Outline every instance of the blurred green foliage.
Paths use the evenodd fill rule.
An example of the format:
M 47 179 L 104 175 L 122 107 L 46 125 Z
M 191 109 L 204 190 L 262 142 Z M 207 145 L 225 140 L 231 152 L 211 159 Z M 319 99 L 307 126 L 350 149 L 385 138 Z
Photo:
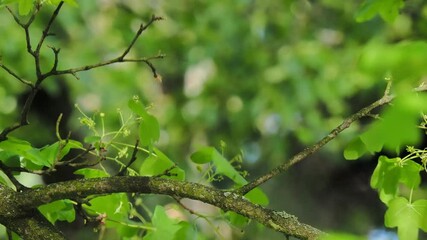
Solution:
M 72 103 L 77 103 L 84 112 L 91 115 L 101 111 L 105 114 L 105 128 L 114 129 L 121 125 L 117 107 L 126 117 L 128 100 L 137 94 L 159 121 L 159 142 L 156 146 L 181 165 L 190 165 L 190 154 L 202 146 L 226 143 L 225 155 L 233 156 L 242 151 L 246 170 L 250 172 L 249 178 L 259 175 L 276 166 L 294 153 L 325 136 L 347 116 L 382 96 L 388 77 L 404 88 L 416 87 L 421 77 L 425 76 L 427 22 L 427 4 L 420 0 L 410 0 L 402 8 L 401 1 L 389 1 L 399 5 L 400 14 L 383 6 L 388 1 L 365 1 L 360 7 L 360 1 L 323 0 L 319 1 L 230 0 L 214 1 L 117 0 L 99 1 L 79 1 L 77 6 L 66 5 L 51 30 L 57 35 L 47 38 L 47 44 L 60 48 L 59 69 L 81 66 L 95 63 L 118 56 L 130 42 L 140 23 L 148 21 L 152 14 L 166 18 L 146 30 L 131 52 L 131 56 L 155 56 L 158 52 L 165 53 L 167 58 L 153 62 L 164 81 L 156 81 L 147 66 L 135 64 L 120 64 L 77 74 L 80 80 L 68 75 L 66 79 L 53 78 L 46 81 L 44 86 L 48 94 L 58 101 L 63 101 L 61 91 L 64 81 Z M 327 146 L 318 159 L 305 166 L 316 169 L 304 175 L 306 183 L 295 184 L 295 178 L 292 174 L 266 187 L 268 197 L 278 195 L 271 204 L 278 208 L 293 209 L 302 219 L 321 227 L 343 229 L 364 235 L 375 223 L 372 219 L 359 226 L 353 226 L 351 216 L 338 223 L 331 215 L 320 222 L 316 196 L 308 194 L 312 185 L 322 190 L 326 185 L 311 183 L 321 176 L 327 176 L 335 166 L 342 166 L 342 150 L 365 126 L 356 124 Z M 25 35 L 5 9 L 0 9 L 0 52 L 3 62 L 29 80 L 35 70 L 30 57 L 25 52 Z M 0 74 L 0 129 L 13 123 L 19 114 L 19 96 L 25 95 L 26 89 L 3 70 Z M 17 132 L 18 137 L 43 146 L 55 139 L 54 126 L 34 116 L 30 120 L 32 124 Z M 42 9 L 31 30 L 35 40 L 39 37 L 54 7 Z M 69 118 L 69 126 L 63 126 L 77 136 L 86 136 L 87 132 L 76 119 L 82 115 L 76 110 Z M 42 53 L 47 69 L 52 65 L 53 55 L 47 47 Z M 162 209 L 156 209 L 156 217 L 163 220 Z M 189 227 L 170 222 L 181 229 Z M 26 9 L 22 6 L 18 11 L 25 13 Z M 364 217 L 369 216 L 369 212 L 361 212 Z M 44 108 L 49 108 L 49 102 L 45 102 Z M 388 21 L 384 23 L 376 14 Z M 392 124 L 399 124 L 399 117 Z M 397 117 L 402 115 L 389 111 Z

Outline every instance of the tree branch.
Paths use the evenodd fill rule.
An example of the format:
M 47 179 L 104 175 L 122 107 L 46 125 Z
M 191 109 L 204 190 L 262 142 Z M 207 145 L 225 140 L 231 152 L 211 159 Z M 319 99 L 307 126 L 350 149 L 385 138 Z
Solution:
M 24 239 L 29 240 L 51 239 L 60 240 L 64 239 L 65 240 L 65 236 L 44 217 L 40 213 L 37 209 L 24 210 L 17 207 L 13 207 L 14 203 L 16 200 L 15 196 L 17 192 L 4 185 L 0 185 L 0 223 L 6 227 L 7 229 L 16 233 Z M 3 214 L 5 211 L 11 213 L 10 216 Z
M 30 81 L 26 80 L 22 78 L 16 73 L 12 70 L 7 67 L 2 63 L 0 61 L 0 67 L 2 68 L 12 76 L 22 83 L 30 87 L 33 87 L 33 83 Z
M 41 37 L 35 50 L 33 52 L 32 48 L 30 35 L 29 28 L 36 16 L 40 9 L 41 5 L 37 3 L 35 10 L 31 15 L 27 23 L 22 23 L 19 19 L 13 12 L 9 7 L 7 9 L 13 17 L 16 22 L 25 30 L 27 50 L 34 58 L 36 71 L 36 80 L 35 85 L 29 82 L 24 80 L 4 66 L 1 67 L 10 73 L 13 76 L 25 84 L 32 88 L 30 93 L 26 100 L 23 108 L 21 112 L 20 121 L 2 130 L 0 134 L 0 142 L 6 140 L 9 133 L 24 126 L 29 124 L 28 118 L 28 114 L 35 96 L 37 93 L 42 82 L 47 76 L 41 73 L 40 58 L 40 50 L 46 37 L 48 36 L 50 28 L 54 20 L 58 14 L 60 9 L 63 4 L 63 1 L 61 1 L 51 17 L 48 24 L 43 32 Z M 56 69 L 57 61 L 57 56 L 60 51 L 54 49 L 55 57 L 54 67 L 51 69 Z
M 312 146 L 306 148 L 292 157 L 287 161 L 263 175 L 236 190 L 236 193 L 243 195 L 274 177 L 275 176 L 285 171 L 297 163 L 303 160 L 310 155 L 316 152 L 329 142 L 337 137 L 341 132 L 350 127 L 352 123 L 366 116 L 370 115 L 372 110 L 379 107 L 391 102 L 395 96 L 390 95 L 389 93 L 391 85 L 391 81 L 389 81 L 386 88 L 385 92 L 382 98 L 378 100 L 366 107 L 361 109 L 356 113 L 347 118 L 338 126 L 334 129 L 326 136 Z
M 30 189 L 20 192 L 16 192 L 8 197 L 6 202 L 0 193 L 0 211 L 0 216 L 10 218 L 19 216 L 21 212 L 17 211 L 5 210 L 10 208 L 25 211 L 29 211 L 41 205 L 62 199 L 70 199 L 83 198 L 91 195 L 108 194 L 121 192 L 162 194 L 182 198 L 188 198 L 208 203 L 220 208 L 225 211 L 232 211 L 264 224 L 264 225 L 287 235 L 303 239 L 316 239 L 323 233 L 319 230 L 309 225 L 299 222 L 295 216 L 282 212 L 278 212 L 249 202 L 246 198 L 231 192 L 225 192 L 214 188 L 199 184 L 154 177 L 117 176 L 115 177 L 82 179 L 56 183 L 43 187 Z M 7 226 L 6 222 L 1 223 Z
M 120 56 L 106 61 L 90 65 L 62 70 L 56 70 L 57 63 L 57 59 L 55 59 L 55 65 L 50 71 L 43 75 L 43 78 L 47 78 L 47 77 L 55 75 L 59 75 L 70 74 L 76 77 L 76 73 L 93 69 L 117 63 L 134 62 L 142 62 L 146 64 L 151 70 L 153 74 L 154 78 L 159 78 L 155 68 L 151 62 L 151 60 L 160 59 L 165 57 L 165 55 L 160 53 L 154 56 L 144 58 L 140 58 L 134 59 L 130 58 L 126 59 L 126 57 L 138 39 L 145 30 L 156 21 L 162 20 L 164 18 L 153 15 L 150 20 L 147 24 L 141 24 L 138 30 L 132 40 Z M 55 57 L 57 58 L 57 53 L 55 53 Z
M 59 75 L 70 74 L 74 76 L 77 72 L 87 71 L 92 69 L 101 67 L 117 63 L 132 62 L 143 62 L 149 66 L 152 71 L 153 71 L 153 66 L 150 61 L 156 59 L 160 59 L 165 57 L 166 56 L 162 54 L 158 54 L 158 55 L 146 58 L 132 59 L 122 59 L 120 55 L 119 57 L 102 62 L 91 65 L 81 66 L 83 67 L 72 68 L 64 70 L 60 70 L 48 72 L 48 73 L 44 75 L 47 77 L 55 75 Z M 154 69 L 153 75 L 154 75 L 155 70 Z M 157 77 L 157 75 L 153 76 L 156 77 Z
M 37 79 L 36 86 L 40 85 L 43 80 L 47 78 L 47 76 L 43 74 L 42 74 L 41 70 L 40 61 L 40 51 L 47 36 L 51 35 L 49 32 L 51 27 L 59 12 L 64 3 L 65 2 L 61 1 L 56 8 L 51 17 L 48 23 L 43 31 L 36 48 L 33 53 L 35 53 L 33 55 L 35 60 L 36 72 Z M 57 58 L 59 51 L 52 48 L 55 54 L 54 67 L 51 69 L 56 69 L 58 59 Z
M 28 118 L 28 114 L 30 110 L 34 98 L 38 91 L 37 87 L 32 86 L 32 90 L 27 98 L 23 108 L 21 112 L 20 121 L 10 126 L 5 128 L 0 134 L 0 142 L 4 141 L 7 139 L 7 135 L 11 132 L 17 129 L 27 125 L 29 124 Z
M 142 33 L 144 31 L 151 25 L 156 21 L 162 20 L 163 19 L 162 17 L 158 17 L 154 15 L 152 15 L 152 17 L 148 23 L 146 25 L 142 24 L 140 26 L 138 30 L 133 39 L 129 45 L 125 50 L 121 56 L 119 57 L 122 61 L 125 57 L 129 52 L 135 43 Z

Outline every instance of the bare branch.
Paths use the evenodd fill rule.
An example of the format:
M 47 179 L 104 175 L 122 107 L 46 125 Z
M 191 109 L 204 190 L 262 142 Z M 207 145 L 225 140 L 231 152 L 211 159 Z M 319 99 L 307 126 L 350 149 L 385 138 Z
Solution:
M 267 173 L 236 190 L 237 193 L 241 194 L 245 194 L 277 175 L 285 171 L 295 164 L 303 160 L 308 156 L 316 152 L 320 149 L 326 144 L 330 141 L 337 137 L 341 132 L 349 127 L 354 122 L 362 118 L 370 115 L 372 110 L 379 107 L 391 102 L 394 98 L 394 96 L 388 95 L 390 90 L 389 86 L 392 82 L 389 82 L 386 89 L 385 94 L 382 98 L 378 100 L 366 107 L 360 110 L 356 113 L 347 118 L 338 126 L 334 129 L 326 136 L 312 146 L 306 148 L 292 157 L 287 161 Z
M 40 52 L 40 50 L 47 36 L 51 35 L 49 32 L 52 25 L 52 24 L 56 18 L 60 10 L 64 3 L 65 2 L 61 1 L 56 8 L 51 17 L 48 23 L 42 33 L 42 35 L 40 39 L 36 48 L 35 52 Z
M 22 27 L 24 29 L 26 38 L 26 42 L 27 52 L 34 56 L 34 51 L 32 50 L 31 41 L 29 30 L 30 25 L 32 24 L 41 7 L 42 6 L 38 3 L 36 3 L 36 5 L 35 9 L 32 13 L 30 17 L 26 23 L 24 23 L 20 21 L 18 16 L 15 14 L 13 12 L 9 7 L 6 7 L 8 11 L 13 17 L 16 23 Z
M 121 59 L 121 57 L 119 57 L 92 65 L 88 65 L 80 67 L 63 70 L 61 70 L 50 72 L 45 75 L 45 77 L 56 75 L 72 74 L 72 75 L 76 77 L 76 73 L 93 69 L 117 63 L 132 62 L 142 62 L 148 65 L 152 71 L 155 78 L 157 75 L 154 67 L 151 62 L 151 60 L 164 58 L 164 54 L 158 54 L 158 55 L 146 58 L 134 59 Z
M 40 61 L 40 57 L 39 53 L 45 39 L 49 35 L 49 31 L 52 24 L 63 4 L 63 0 L 58 6 L 52 15 L 37 45 L 36 50 L 32 50 L 31 40 L 29 28 L 35 18 L 41 7 L 39 3 L 36 4 L 36 8 L 31 15 L 27 23 L 22 23 L 19 19 L 13 12 L 10 8 L 7 8 L 10 13 L 18 24 L 23 28 L 25 32 L 26 40 L 27 52 L 31 54 L 34 58 L 37 78 L 35 84 L 25 81 L 16 74 L 11 71 L 6 67 L 2 64 L 2 68 L 9 72 L 13 76 L 25 84 L 31 87 L 32 89 L 27 99 L 21 112 L 20 121 L 2 130 L 0 134 L 0 142 L 6 140 L 9 133 L 21 127 L 29 124 L 28 118 L 28 114 L 35 96 L 37 94 L 40 85 L 45 78 L 50 75 L 43 75 L 41 72 Z M 55 70 L 57 66 L 59 49 L 53 49 L 55 56 L 54 64 L 52 69 Z
M 36 48 L 33 53 L 33 55 L 35 59 L 35 63 L 37 79 L 36 86 L 40 85 L 42 81 L 47 77 L 41 73 L 40 58 L 40 51 L 43 44 L 47 36 L 51 35 L 49 32 L 52 25 L 52 24 L 56 18 L 64 2 L 62 1 L 61 1 L 51 16 L 51 17 L 48 23 L 43 31 L 39 41 Z M 54 66 L 52 69 L 56 69 L 58 58 L 57 60 L 57 56 L 59 52 L 59 50 L 51 48 L 53 49 L 55 55 Z
M 34 86 L 33 83 L 20 77 L 19 75 L 12 70 L 4 65 L 5 64 L 0 63 L 0 67 L 2 68 L 12 76 L 22 83 L 30 87 L 33 87 Z
M 59 59 L 58 58 L 60 50 L 60 49 L 50 46 L 47 46 L 53 51 L 54 55 L 54 63 L 50 71 L 51 72 L 53 72 L 57 70 L 58 63 Z
M 145 30 L 156 21 L 161 20 L 163 19 L 161 17 L 157 17 L 154 15 L 153 14 L 151 20 L 146 24 L 147 25 L 141 24 L 139 29 L 132 40 L 128 47 L 127 47 L 123 53 L 119 58 L 119 59 L 123 60 L 125 57 L 129 52 L 133 46 L 144 30 Z
M 4 129 L 0 134 L 0 142 L 1 142 L 7 139 L 7 135 L 11 132 L 21 127 L 29 124 L 28 118 L 28 114 L 30 110 L 32 102 L 33 102 L 34 98 L 37 93 L 39 89 L 36 87 L 32 87 L 32 90 L 27 98 L 23 108 L 21 112 L 20 121 L 19 123 L 16 123 Z
M 165 55 L 160 53 L 154 56 L 143 58 L 132 59 L 128 58 L 128 59 L 125 58 L 128 54 L 142 33 L 144 31 L 151 25 L 156 21 L 164 19 L 153 15 L 149 22 L 146 24 L 141 24 L 138 30 L 130 43 L 121 55 L 115 58 L 105 61 L 90 65 L 62 70 L 56 70 L 56 68 L 52 68 L 47 74 L 42 75 L 42 78 L 46 78 L 50 76 L 57 75 L 71 74 L 78 80 L 76 73 L 93 69 L 117 63 L 132 62 L 143 62 L 149 67 L 153 74 L 153 77 L 157 79 L 159 76 L 154 66 L 150 61 L 157 59 L 161 59 L 165 57 Z M 57 52 L 55 56 L 57 58 Z
M 23 28 L 25 28 L 25 24 L 22 23 L 19 19 L 17 15 L 7 6 L 6 7 L 6 8 L 8 11 L 12 16 L 17 24 L 21 26 Z
M 389 103 L 394 99 L 394 95 L 390 95 L 391 86 L 393 81 L 388 81 L 383 97 L 366 107 L 360 110 L 356 113 L 347 118 L 338 126 L 334 129 L 326 136 L 322 139 L 313 145 L 309 147 L 298 153 L 292 157 L 286 162 L 280 165 L 269 172 L 243 186 L 235 191 L 237 193 L 243 195 L 279 174 L 285 171 L 295 164 L 303 160 L 308 156 L 316 152 L 320 149 L 326 144 L 330 141 L 337 137 L 340 133 L 349 127 L 354 122 L 364 117 L 373 116 L 371 112 L 372 110 Z M 427 91 L 427 86 L 423 83 L 418 87 L 413 90 L 419 92 Z

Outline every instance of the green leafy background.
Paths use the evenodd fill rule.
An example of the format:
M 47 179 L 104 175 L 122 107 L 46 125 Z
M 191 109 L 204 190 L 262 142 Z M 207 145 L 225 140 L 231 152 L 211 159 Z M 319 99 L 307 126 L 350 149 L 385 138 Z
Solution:
M 23 161 L 32 169 L 51 166 L 57 153 L 54 125 L 58 116 L 67 106 L 72 108 L 60 128 L 72 131 L 73 137 L 92 136 L 77 120 L 82 115 L 72 107 L 76 102 L 88 116 L 100 111 L 105 113 L 105 129 L 117 129 L 120 123 L 116 109 L 120 108 L 124 115 L 134 113 L 140 117 L 139 130 L 133 132 L 132 137 L 140 136 L 142 145 L 151 151 L 149 156 L 138 156 L 146 161 L 136 163 L 135 170 L 144 175 L 155 175 L 176 164 L 177 178 L 198 181 L 197 165 L 203 167 L 215 162 L 217 171 L 228 178 L 217 187 L 228 188 L 232 184 L 243 185 L 247 180 L 226 161 L 243 151 L 243 169 L 249 172 L 249 180 L 266 172 L 305 147 L 326 135 L 346 117 L 382 96 L 389 76 L 395 83 L 394 91 L 401 97 L 392 106 L 380 110 L 383 119 L 371 125 L 372 118 L 355 124 L 319 153 L 263 186 L 258 195 L 262 202 L 275 209 L 283 209 L 298 216 L 300 220 L 323 229 L 332 229 L 366 236 L 370 229 L 383 226 L 385 211 L 387 227 L 399 226 L 399 236 L 404 231 L 415 235 L 414 226 L 425 227 L 417 223 L 409 228 L 407 222 L 394 222 L 393 213 L 406 203 L 400 198 L 390 199 L 390 207 L 387 211 L 369 184 L 371 174 L 380 171 L 407 177 L 404 169 L 395 173 L 387 166 L 389 158 L 371 159 L 373 153 L 383 150 L 395 153 L 406 144 L 416 144 L 423 134 L 416 129 L 425 100 L 423 96 L 407 96 L 408 89 L 416 87 L 420 78 L 425 75 L 427 23 L 427 5 L 422 0 L 415 0 L 403 5 L 403 1 L 370 0 L 360 1 L 323 0 L 319 1 L 233 1 L 70 1 L 65 4 L 52 30 L 57 36 L 47 38 L 47 45 L 61 48 L 59 68 L 75 67 L 118 56 L 131 40 L 141 21 L 145 22 L 154 14 L 166 18 L 146 30 L 131 52 L 131 56 L 152 56 L 160 52 L 168 55 L 165 59 L 153 62 L 164 82 L 156 81 L 147 66 L 136 64 L 121 64 L 78 74 L 80 81 L 72 77 L 48 79 L 45 84 L 46 94 L 65 107 L 54 112 L 42 111 L 47 104 L 41 99 L 31 116 L 31 125 L 13 135 L 17 139 L 3 143 L 0 154 L 4 163 L 13 166 Z M 32 61 L 25 52 L 25 37 L 6 10 L 0 8 L 0 52 L 3 62 L 30 80 L 34 72 Z M 19 105 L 27 89 L 3 72 L 0 76 L 0 128 L 10 125 L 19 114 Z M 192 227 L 166 216 L 159 205 L 154 212 L 152 225 L 167 220 L 170 231 L 180 232 Z M 282 239 L 282 235 L 254 226 L 244 228 L 244 237 Z M 32 32 L 37 38 L 55 6 L 48 6 L 41 10 L 40 17 L 35 20 Z M 8 1 L 2 0 L 0 5 L 11 3 L 13 9 L 23 15 L 33 8 L 30 0 Z M 382 189 L 391 184 L 420 182 L 401 178 L 396 182 L 385 183 L 374 175 L 372 187 Z M 44 48 L 41 59 L 50 67 L 53 59 L 51 50 Z M 89 177 L 103 176 L 92 170 L 80 170 L 79 174 Z M 50 220 L 69 220 L 72 213 L 53 215 Z M 107 202 L 119 204 L 128 201 L 122 196 Z M 155 161 L 163 162 L 160 169 L 146 167 Z M 136 95 L 141 97 L 137 104 L 127 101 Z M 362 160 L 355 162 L 344 162 L 343 149 L 345 158 Z M 222 140 L 228 147 L 218 152 Z M 85 142 L 98 142 L 97 135 Z M 410 209 L 405 208 L 405 217 L 412 214 Z M 259 196 L 270 195 L 270 202 Z M 149 238 L 158 239 L 157 234 L 151 233 Z M 118 207 L 108 205 L 113 212 Z M 233 232 L 232 236 L 239 238 L 239 233 Z M 153 206 L 162 200 L 151 201 Z M 67 95 L 62 93 L 65 84 Z M 59 1 L 46 1 L 55 4 Z

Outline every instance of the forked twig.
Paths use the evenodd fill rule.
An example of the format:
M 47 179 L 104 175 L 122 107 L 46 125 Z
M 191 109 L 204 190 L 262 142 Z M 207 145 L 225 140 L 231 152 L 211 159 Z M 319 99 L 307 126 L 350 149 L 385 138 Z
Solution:
M 90 65 L 86 65 L 81 67 L 71 68 L 63 70 L 57 70 L 56 66 L 42 76 L 46 78 L 50 76 L 57 75 L 61 75 L 70 74 L 77 78 L 76 73 L 93 69 L 117 63 L 134 62 L 143 62 L 149 67 L 153 74 L 154 78 L 158 78 L 157 72 L 154 66 L 151 62 L 152 60 L 164 58 L 166 56 L 160 53 L 154 56 L 149 57 L 132 59 L 133 58 L 126 58 L 126 57 L 136 42 L 144 31 L 156 21 L 162 20 L 164 18 L 153 15 L 150 20 L 147 24 L 141 24 L 138 30 L 133 38 L 127 47 L 120 56 L 115 58 L 94 64 Z

